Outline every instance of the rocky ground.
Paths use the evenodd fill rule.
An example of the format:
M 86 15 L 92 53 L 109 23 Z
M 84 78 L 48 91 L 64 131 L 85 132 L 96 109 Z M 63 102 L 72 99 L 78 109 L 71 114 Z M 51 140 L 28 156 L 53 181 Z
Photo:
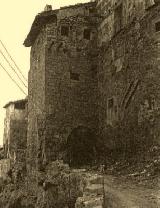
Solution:
M 152 146 L 149 150 L 138 156 L 136 154 L 134 157 L 128 158 L 125 160 L 122 158 L 116 161 L 106 164 L 104 168 L 103 174 L 101 172 L 101 168 L 95 173 L 99 173 L 98 178 L 101 173 L 103 175 L 103 179 L 102 179 L 101 183 L 91 184 L 90 187 L 90 196 L 89 200 L 86 196 L 86 202 L 84 207 L 89 208 L 93 207 L 100 208 L 105 204 L 104 208 L 160 208 L 160 190 L 159 192 L 160 184 L 160 148 L 156 146 Z M 105 193 L 105 197 L 101 200 L 100 197 L 104 195 L 102 194 Z M 83 200 L 87 194 L 84 192 Z M 95 204 L 95 206 L 92 205 Z
M 120 159 L 109 164 L 105 164 L 104 166 L 88 167 L 81 169 L 72 169 L 61 161 L 58 161 L 51 163 L 43 174 L 39 174 L 37 181 L 32 182 L 26 180 L 20 182 L 22 183 L 15 184 L 11 181 L 7 182 L 1 186 L 0 201 L 0 208 L 76 208 L 143 208 L 160 208 L 160 155 L 159 157 L 160 148 L 156 146 L 152 147 L 138 159 L 135 157 L 128 160 Z
M 76 208 L 160 208 L 160 200 L 159 181 L 157 176 L 157 185 L 151 187 L 152 182 L 148 179 L 148 186 L 146 183 L 138 182 L 124 176 L 115 176 L 106 174 L 102 175 L 99 173 L 91 171 L 78 170 L 78 174 L 81 174 L 85 175 L 86 181 L 83 188 L 83 193 L 81 193 L 76 201 Z M 29 190 L 22 186 L 17 189 L 14 185 L 9 184 L 0 195 L 1 205 L 3 204 L 2 208 L 63 208 L 70 208 L 75 206 L 73 205 L 69 206 L 68 202 L 64 196 L 60 201 L 63 202 L 63 206 L 56 205 L 55 202 L 57 199 L 57 192 L 54 193 L 55 200 L 50 199 L 49 197 L 53 198 L 52 196 L 55 189 L 52 185 L 48 190 L 37 189 L 37 195 L 31 191 L 31 187 L 29 187 Z M 71 195 L 76 193 L 74 188 L 74 193 L 70 192 Z M 64 186 L 64 193 L 66 191 Z

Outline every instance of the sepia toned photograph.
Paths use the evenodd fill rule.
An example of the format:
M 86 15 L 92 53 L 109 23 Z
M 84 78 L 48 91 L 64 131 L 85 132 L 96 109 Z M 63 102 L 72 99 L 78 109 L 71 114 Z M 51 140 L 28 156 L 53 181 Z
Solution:
M 0 0 L 0 137 L 0 208 L 160 208 L 160 0 L 22 0 Z

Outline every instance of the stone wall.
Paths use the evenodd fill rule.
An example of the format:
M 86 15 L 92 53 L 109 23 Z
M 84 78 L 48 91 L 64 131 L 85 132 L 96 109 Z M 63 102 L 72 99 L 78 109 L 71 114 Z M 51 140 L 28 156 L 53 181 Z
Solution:
M 27 100 L 25 99 L 23 100 L 21 100 L 8 103 L 4 108 L 6 109 L 6 115 L 4 125 L 4 133 L 3 142 L 4 154 L 4 158 L 9 158 L 13 163 L 16 159 L 17 152 L 20 148 L 20 150 L 26 150 L 27 138 L 27 124 L 28 126 L 27 117 Z
M 125 151 L 125 147 L 129 149 L 132 147 L 138 142 L 141 147 L 148 142 L 152 142 L 155 140 L 159 143 L 159 131 L 154 129 L 158 127 L 159 121 L 159 86 L 158 82 L 160 74 L 159 73 L 159 37 L 159 33 L 156 29 L 155 23 L 159 20 L 158 14 L 160 7 L 157 6 L 150 9 L 141 20 L 136 19 L 134 20 L 111 38 L 111 40 L 101 47 L 99 74 L 98 82 L 99 86 L 99 93 L 100 133 L 106 140 L 109 148 L 121 148 Z M 149 136 L 149 140 L 143 141 Z
M 12 104 L 10 104 L 6 109 L 6 116 L 4 120 L 4 131 L 3 140 L 4 154 L 6 158 L 8 154 L 9 156 L 9 147 L 10 143 L 12 143 L 11 139 L 12 135 L 11 130 L 11 125 L 13 124 L 10 124 L 20 120 L 21 121 L 25 120 L 26 116 L 27 116 L 27 112 L 24 112 L 24 110 L 21 110 L 15 109 L 14 103 Z M 23 124 L 22 125 L 23 127 Z M 26 133 L 26 130 L 25 131 Z
M 74 10 L 72 7 L 60 9 L 55 22 L 48 23 L 38 36 L 32 47 L 31 54 L 31 68 L 29 74 L 29 116 L 28 139 L 28 157 L 30 158 L 30 162 L 37 161 L 38 165 L 47 163 L 51 160 L 54 160 L 59 157 L 59 144 L 67 142 L 67 138 L 73 129 L 79 126 L 84 126 L 92 129 L 96 133 L 96 129 L 98 124 L 97 99 L 97 40 L 97 25 L 98 21 L 97 17 L 89 13 L 92 4 L 85 4 L 87 5 L 75 6 Z
M 10 159 L 4 159 L 0 160 L 0 178 L 6 179 L 8 176 L 7 174 L 10 169 L 11 165 L 10 163 Z
M 69 135 L 73 129 L 79 126 L 84 126 L 92 129 L 96 129 L 97 125 L 97 113 L 95 109 L 97 109 L 96 98 L 97 100 L 97 64 L 95 59 L 94 59 L 97 54 L 96 51 L 96 42 L 94 43 L 96 36 L 96 24 L 92 25 L 91 19 L 87 20 L 83 17 L 73 17 L 61 20 L 57 28 L 58 36 L 54 40 L 54 36 L 49 42 L 48 48 L 52 43 L 52 47 L 46 54 L 46 80 L 48 80 L 46 84 L 46 111 L 48 115 L 48 125 L 50 125 L 50 137 L 61 140 L 66 140 Z M 69 35 L 67 36 L 61 36 L 60 31 L 61 26 L 66 26 L 70 28 Z M 89 29 L 91 32 L 90 36 L 90 40 L 84 39 L 83 33 L 85 29 Z M 48 34 L 52 30 L 53 26 L 49 25 L 49 29 Z M 49 143 L 51 139 L 48 134 Z M 53 143 L 55 141 L 52 139 Z
M 28 87 L 29 88 L 28 93 L 28 122 L 27 143 L 27 164 L 29 169 L 35 165 L 35 160 L 37 157 L 37 136 L 40 134 L 44 134 L 38 132 L 42 131 L 42 125 L 40 128 L 38 124 L 41 119 L 43 122 L 45 115 L 45 82 L 46 84 L 45 77 L 45 52 L 46 48 L 45 37 L 45 31 L 42 31 L 37 38 L 31 50 L 31 58 L 30 63 L 31 63 L 28 80 L 29 80 Z
M 99 44 L 105 44 L 106 41 L 110 41 L 115 34 L 120 30 L 129 25 L 135 18 L 140 19 L 146 14 L 146 10 L 156 4 L 151 0 L 141 0 L 137 1 L 123 0 L 99 0 L 97 4 L 97 9 L 98 13 L 102 16 L 102 21 L 99 27 L 99 35 L 100 33 L 99 40 Z
M 27 140 L 27 120 L 11 120 L 10 126 L 10 130 L 11 140 L 9 148 L 10 155 L 10 159 L 15 162 L 16 160 L 21 161 L 21 160 L 25 160 L 25 158 L 23 155 L 21 159 L 21 155 L 19 152 L 26 152 Z
M 59 154 L 72 131 L 79 126 L 83 126 L 92 130 L 99 139 L 102 138 L 110 149 L 130 149 L 130 144 L 133 148 L 137 141 L 142 146 L 153 141 L 158 141 L 160 131 L 154 130 L 159 128 L 159 87 L 158 82 L 159 74 L 158 70 L 159 58 L 159 19 L 158 15 L 159 7 L 159 3 L 153 4 L 151 0 L 147 5 L 144 1 L 137 1 L 134 3 L 126 0 L 124 1 L 98 1 L 97 9 L 98 13 L 96 13 L 95 3 L 83 4 L 61 8 L 60 10 L 46 11 L 37 16 L 30 32 L 25 42 L 26 46 L 32 46 L 31 53 L 31 66 L 29 74 L 29 103 L 28 148 L 27 163 L 35 169 L 35 165 L 40 169 L 49 162 L 56 159 L 63 159 L 62 154 Z M 147 136 L 148 140 L 144 141 Z M 40 29 L 42 23 L 43 27 Z
M 95 8 L 96 4 L 95 2 L 90 2 L 88 3 L 82 4 L 80 3 L 76 5 L 67 6 L 65 7 L 61 7 L 59 11 L 58 12 L 58 19 L 62 19 L 68 17 L 75 16 L 79 15 L 77 16 L 89 16 L 95 13 L 96 12 Z

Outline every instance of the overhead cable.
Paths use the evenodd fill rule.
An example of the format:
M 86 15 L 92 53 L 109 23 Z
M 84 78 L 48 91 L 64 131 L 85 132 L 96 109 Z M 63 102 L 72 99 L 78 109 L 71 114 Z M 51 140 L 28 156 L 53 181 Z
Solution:
M 14 64 L 17 69 L 24 79 L 24 80 L 28 82 L 27 80 L 18 66 L 8 51 L 6 47 L 2 41 L 1 39 L 0 42 L 3 47 L 10 58 Z
M 4 70 L 9 77 L 21 91 L 22 93 L 23 91 L 23 95 L 24 93 L 27 97 L 27 94 L 25 92 L 20 86 L 14 79 L 13 77 L 12 79 L 12 77 L 8 72 L 4 66 L 0 63 L 1 68 Z
M 2 51 L 0 49 L 0 52 L 3 57 L 11 68 L 17 76 L 21 82 L 24 86 L 25 87 L 27 88 L 27 86 L 24 82 L 16 71 L 10 63 Z

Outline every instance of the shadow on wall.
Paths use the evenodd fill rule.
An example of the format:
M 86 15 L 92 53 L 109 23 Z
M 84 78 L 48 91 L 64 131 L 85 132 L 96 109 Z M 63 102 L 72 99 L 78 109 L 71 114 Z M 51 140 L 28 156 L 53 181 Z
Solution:
M 86 127 L 82 126 L 78 126 L 77 128 L 73 129 L 71 133 L 68 137 L 67 142 L 67 161 L 71 167 L 78 167 L 88 165 L 90 165 L 94 163 L 96 156 L 96 136 L 92 130 Z

